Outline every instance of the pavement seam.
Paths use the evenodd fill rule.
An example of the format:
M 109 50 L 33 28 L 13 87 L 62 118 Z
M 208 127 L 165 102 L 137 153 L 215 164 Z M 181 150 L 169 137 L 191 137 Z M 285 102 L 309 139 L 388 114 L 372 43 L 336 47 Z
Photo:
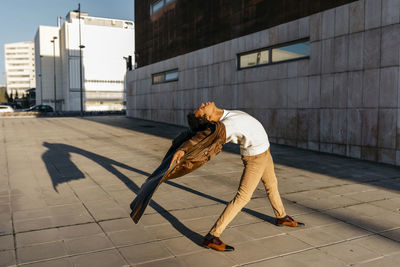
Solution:
M 332 242 L 328 244 L 318 246 L 314 246 L 302 240 L 301 240 L 294 236 L 290 235 L 290 233 L 284 233 L 288 235 L 289 235 L 312 247 L 296 251 L 285 253 L 279 255 L 273 256 L 258 260 L 254 261 L 251 261 L 241 265 L 239 266 L 244 266 L 249 265 L 255 263 L 271 260 L 276 258 L 283 257 L 290 255 L 292 255 L 311 250 L 315 249 L 319 250 L 321 248 L 330 246 L 347 242 L 363 238 L 370 236 L 377 235 L 373 233 L 361 236 L 353 237 L 355 238 L 350 238 L 343 240 L 335 242 Z
M 101 226 L 99 222 L 90 211 L 83 201 L 79 196 L 71 185 L 68 182 L 66 183 L 75 196 L 81 203 L 93 220 L 93 222 L 97 224 L 103 232 L 112 245 L 116 246 L 115 245 L 107 234 Z M 99 187 L 100 187 L 103 192 L 104 192 L 109 196 L 110 196 L 113 201 L 119 206 L 119 204 L 112 195 L 111 195 L 96 181 L 89 175 L 88 174 L 89 179 L 93 182 Z M 128 261 L 127 260 L 117 248 L 118 253 L 125 262 L 125 263 L 129 265 Z M 61 173 L 55 165 L 51 162 L 51 163 L 56 170 Z M 73 225 L 77 225 L 79 224 L 75 224 Z M 87 172 L 84 173 L 87 174 Z
M 84 252 L 77 253 L 66 255 L 56 257 L 48 258 L 40 260 L 26 262 L 22 263 L 18 263 L 18 266 L 26 265 L 36 263 L 45 262 L 59 259 L 70 258 L 83 255 L 88 255 L 94 253 L 106 251 L 117 249 L 117 247 L 108 247 L 110 248 L 98 249 L 100 250 L 95 250 Z M 130 264 L 128 263 L 127 263 L 128 265 Z
M 16 241 L 16 235 L 14 221 L 14 213 L 12 208 L 11 189 L 10 177 L 9 172 L 9 168 L 8 155 L 6 143 L 7 143 L 6 136 L 7 135 L 3 135 L 3 140 L 4 150 L 6 165 L 6 173 L 8 178 L 7 181 L 8 190 L 9 204 L 9 208 L 10 210 L 12 230 L 14 250 L 14 256 L 15 262 L 17 265 L 18 259 L 17 251 L 16 246 L 17 248 Z M 2 128 L 5 128 L 4 123 L 4 121 L 2 121 Z
M 90 211 L 89 209 L 75 191 L 73 187 L 68 183 L 67 184 L 68 186 L 73 193 L 76 197 L 77 199 L 81 201 L 81 203 L 97 225 L 98 225 L 105 235 L 110 242 L 112 244 L 115 246 L 114 242 L 110 238 L 107 233 L 102 227 L 99 222 Z M 100 184 L 94 179 L 85 171 L 84 170 L 85 175 L 100 188 L 107 195 L 119 206 L 120 206 L 118 202 L 109 192 L 105 190 L 101 184 Z M 81 130 L 74 127 L 74 130 L 86 136 L 87 138 L 92 139 L 89 135 L 88 137 L 86 132 Z M 125 263 L 129 265 L 128 261 L 122 253 L 117 249 L 116 249 L 118 253 L 125 262 Z M 70 129 L 72 125 L 66 125 L 68 126 L 63 126 L 66 128 Z M 56 166 L 52 163 L 51 164 L 61 173 Z M 61 124 L 65 125 L 65 123 L 61 122 Z
M 69 184 L 67 185 L 71 187 L 71 189 L 79 200 L 80 200 L 82 204 L 93 219 L 94 220 L 94 224 L 95 222 L 103 232 L 104 234 L 110 242 L 110 243 L 114 245 L 114 249 L 115 248 L 115 244 L 114 243 L 108 235 L 107 233 L 100 224 L 98 220 L 97 222 L 96 219 L 85 204 L 79 197 L 70 185 Z M 128 261 L 121 252 L 117 249 L 116 250 L 121 257 L 125 262 L 125 263 L 129 265 L 129 263 Z M 98 185 L 99 185 L 96 181 L 92 181 L 94 182 Z M 105 191 L 101 186 L 99 187 L 101 187 L 103 191 Z M 89 175 L 90 179 L 94 180 L 90 177 Z M 107 194 L 109 195 L 108 192 Z M 114 200 L 115 202 L 115 199 Z

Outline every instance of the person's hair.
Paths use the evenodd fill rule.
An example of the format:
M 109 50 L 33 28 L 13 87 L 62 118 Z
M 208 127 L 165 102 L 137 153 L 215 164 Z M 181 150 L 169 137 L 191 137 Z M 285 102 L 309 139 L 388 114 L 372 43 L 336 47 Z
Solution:
M 192 131 L 201 131 L 206 129 L 208 124 L 211 123 L 210 121 L 206 119 L 205 115 L 204 115 L 200 117 L 196 117 L 194 113 L 192 112 L 190 112 L 187 116 L 187 118 L 189 126 Z

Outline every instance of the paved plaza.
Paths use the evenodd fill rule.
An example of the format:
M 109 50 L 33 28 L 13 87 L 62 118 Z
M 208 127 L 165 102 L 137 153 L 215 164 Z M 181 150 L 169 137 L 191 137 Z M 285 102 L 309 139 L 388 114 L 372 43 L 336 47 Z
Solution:
M 66 266 L 194 266 L 278 266 L 282 267 L 303 266 L 327 267 L 332 266 L 400 266 L 400 168 L 277 145 L 271 147 L 281 194 L 288 214 L 307 224 L 302 228 L 276 227 L 272 212 L 261 183 L 249 203 L 223 233 L 221 240 L 235 247 L 235 252 L 223 253 L 205 249 L 200 246 L 202 236 L 207 233 L 227 203 L 235 194 L 243 167 L 236 147 L 230 146 L 205 166 L 184 177 L 171 180 L 160 187 L 138 225 L 134 224 L 129 216 L 129 204 L 148 175 L 157 167 L 170 145 L 172 140 L 183 128 L 159 123 L 116 116 L 99 117 L 37 118 L 0 118 L 0 266 Z

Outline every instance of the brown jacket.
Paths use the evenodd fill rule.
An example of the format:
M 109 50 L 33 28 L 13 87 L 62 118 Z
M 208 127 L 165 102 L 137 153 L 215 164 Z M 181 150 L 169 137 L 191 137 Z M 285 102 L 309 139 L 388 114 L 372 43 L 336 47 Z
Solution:
M 154 193 L 162 182 L 182 176 L 193 171 L 203 165 L 213 157 L 221 152 L 222 148 L 226 141 L 225 125 L 221 122 L 217 122 L 215 123 L 210 123 L 205 130 L 196 132 L 186 131 L 181 133 L 178 137 L 174 139 L 171 147 L 165 156 L 161 164 L 146 180 L 141 187 L 136 197 L 130 205 L 132 211 L 131 213 L 131 217 L 135 223 L 138 223 Z M 173 165 L 169 168 L 172 158 L 177 149 L 186 151 L 179 164 L 173 163 Z

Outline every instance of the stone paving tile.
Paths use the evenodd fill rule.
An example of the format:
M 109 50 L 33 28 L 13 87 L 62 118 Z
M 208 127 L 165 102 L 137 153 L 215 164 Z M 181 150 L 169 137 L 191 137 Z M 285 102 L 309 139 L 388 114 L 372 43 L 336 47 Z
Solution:
M 172 239 L 163 240 L 162 243 L 174 256 L 178 256 L 188 254 L 195 253 L 200 251 L 204 251 L 204 247 L 200 246 L 200 242 L 195 243 L 187 237 L 183 236 L 185 237 L 170 238 Z M 197 240 L 200 241 L 202 240 Z
M 385 209 L 389 210 L 393 212 L 396 212 L 400 214 L 400 197 L 396 197 L 398 198 L 387 199 L 378 201 L 370 202 L 368 202 L 372 205 Z
M 360 267 L 395 267 L 399 265 L 400 259 L 400 253 L 394 255 L 382 257 L 377 259 L 366 262 L 365 262 L 353 265 L 355 266 Z
M 180 222 L 176 222 L 175 225 L 171 224 L 166 224 L 151 226 L 145 226 L 146 231 L 151 233 L 158 239 L 165 239 L 177 237 L 181 236 L 182 234 L 180 230 L 187 228 L 185 225 Z
M 306 214 L 315 212 L 315 210 L 303 205 L 301 205 L 297 203 L 287 199 L 285 195 L 282 196 L 282 201 L 284 205 L 286 213 L 291 215 Z M 271 214 L 272 216 L 272 213 Z
M 88 213 L 84 212 L 85 213 L 69 214 L 57 216 L 52 216 L 52 225 L 56 227 L 72 225 L 93 222 L 94 220 Z
M 186 225 L 185 226 L 193 231 L 199 232 L 204 231 L 208 231 L 212 227 L 214 223 L 218 218 L 217 216 L 206 216 L 201 218 L 191 219 L 181 220 L 182 224 Z
M 217 203 L 214 199 L 192 194 L 192 195 L 186 197 L 181 200 L 184 201 L 190 202 L 190 203 L 194 208 L 203 206 L 214 205 Z
M 139 244 L 157 240 L 160 239 L 150 231 L 145 230 L 141 227 L 137 227 L 136 229 L 123 230 L 112 232 L 108 232 L 107 235 L 116 246 L 121 246 Z
M 0 216 L 0 235 L 12 234 L 12 223 L 11 218 L 5 218 Z
M 365 236 L 372 234 L 372 233 L 361 229 L 355 226 L 350 225 L 345 223 L 336 223 L 313 228 L 305 229 L 297 231 L 290 232 L 289 234 L 313 246 L 321 246 L 331 244 L 340 241 L 348 240 L 348 239 Z
M 400 194 L 396 193 L 394 193 L 379 189 L 375 190 L 363 192 L 360 192 L 352 194 L 346 196 L 350 198 L 358 201 L 367 202 L 382 200 L 386 200 L 391 198 L 395 198 L 400 196 Z
M 94 218 L 99 221 L 103 220 L 107 220 L 117 218 L 125 217 L 128 215 L 119 205 L 112 200 L 106 200 L 102 201 L 94 201 L 86 202 L 85 204 L 88 209 Z
M 24 220 L 34 219 L 35 218 L 48 217 L 50 216 L 50 212 L 48 208 L 45 208 L 41 209 L 34 209 L 30 210 L 18 211 L 13 212 L 13 218 L 15 221 Z
M 381 234 L 381 235 L 396 241 L 399 242 L 400 242 L 400 229 L 396 229 L 394 230 L 386 231 L 382 233 Z
M 68 255 L 64 245 L 63 241 L 56 241 L 54 242 L 44 243 L 27 247 L 17 248 L 18 263 L 25 263 L 40 260 L 57 257 Z
M 259 239 L 283 234 L 280 227 L 278 227 L 269 223 L 263 222 L 257 222 L 255 223 L 248 224 L 244 225 L 240 225 L 231 229 L 236 229 L 236 230 L 252 239 Z M 226 236 L 228 232 L 227 231 L 224 231 L 223 236 L 224 237 Z
M 325 189 L 325 190 L 336 194 L 345 195 L 354 194 L 360 192 L 367 192 L 376 190 L 376 188 L 375 186 L 363 184 L 353 183 L 354 184 L 343 185 Z
M 53 228 L 49 229 L 34 231 L 22 233 L 17 233 L 16 236 L 16 242 L 17 248 L 19 248 L 29 246 L 36 244 L 48 242 L 56 241 L 60 240 L 58 231 L 56 228 Z
M 242 210 L 242 212 L 241 212 L 231 221 L 230 226 L 235 226 L 252 223 L 263 221 L 265 221 L 262 212 L 261 214 L 257 214 L 257 216 L 253 216 L 250 212 L 250 214 Z M 257 217 L 259 216 L 263 216 L 261 218 Z M 217 218 L 216 216 L 216 220 L 219 216 L 219 214 Z M 214 223 L 213 221 L 212 224 Z M 210 226 L 212 226 L 211 224 Z
M 68 254 L 73 254 L 93 251 L 100 250 L 113 247 L 113 245 L 110 241 L 108 237 L 104 236 L 106 235 L 102 233 L 100 234 L 94 235 L 86 237 L 78 238 L 67 240 L 64 241 Z
M 253 240 L 253 238 L 252 238 L 245 233 L 244 233 L 237 227 L 231 228 L 233 227 L 228 227 L 223 233 L 223 238 L 222 236 L 224 242 L 231 245 L 235 245 Z M 203 233 L 205 234 L 209 231 L 207 231 Z
M 4 196 L 0 194 L 0 204 L 8 204 L 10 203 L 10 199 L 8 195 L 4 195 Z M 5 184 L 4 186 L 6 186 Z
M 351 214 L 362 216 L 372 217 L 381 216 L 379 217 L 384 217 L 389 214 L 391 214 L 391 212 L 380 208 L 375 206 L 368 203 L 363 203 L 356 205 L 352 205 L 348 207 L 345 208 L 348 209 Z
M 163 260 L 148 262 L 149 263 L 138 264 L 134 266 L 147 267 L 161 267 L 159 266 L 166 267 L 184 267 L 189 266 L 180 260 L 176 258 L 171 258 Z
M 97 187 L 91 187 L 89 188 L 78 188 L 74 189 L 80 200 L 85 201 L 100 200 L 104 200 L 109 198 L 109 196 L 101 189 Z
M 15 255 L 15 251 L 13 250 L 7 250 L 3 251 L 0 251 L 0 266 L 4 267 L 9 266 L 15 265 L 16 263 Z
M 5 236 L 0 236 L 0 251 L 3 250 L 15 249 L 14 248 L 14 240 L 13 235 L 3 235 Z
M 155 225 L 164 224 L 168 223 L 167 219 L 159 214 L 157 213 L 153 214 L 148 214 L 141 217 L 139 224 L 142 225 L 150 226 Z M 180 218 L 179 216 L 175 216 L 175 217 Z M 191 210 L 187 211 L 190 213 Z M 173 214 L 173 212 L 170 213 Z M 196 211 L 198 211 L 197 209 Z
M 381 255 L 389 255 L 394 254 L 400 252 L 400 243 L 385 237 L 377 235 L 373 235 L 373 236 L 366 237 L 353 240 L 348 242 L 349 244 L 363 247 Z
M 105 267 L 111 267 L 128 266 L 128 265 L 124 259 L 118 252 L 117 250 L 108 250 L 104 251 L 98 252 L 71 257 L 70 260 L 71 261 L 73 266 L 76 267 L 84 267 L 88 266 Z
M 375 259 L 381 256 L 380 254 L 376 252 L 359 245 L 356 243 L 345 242 L 336 244 L 320 248 L 321 251 L 333 256 L 351 265 L 357 263 L 369 260 Z
M 184 266 L 196 267 L 211 266 L 223 267 L 226 266 L 231 266 L 235 265 L 235 262 L 227 256 L 235 252 L 223 253 L 217 252 L 209 250 L 204 250 L 200 252 L 188 255 L 180 256 L 177 257 L 178 260 L 182 262 Z
M 32 267 L 68 267 L 72 267 L 73 266 L 69 259 L 70 258 L 64 258 L 62 259 L 52 260 L 46 261 L 42 261 L 35 263 L 23 265 L 23 266 Z
M 89 224 L 84 224 L 71 226 L 63 227 L 58 228 L 58 231 L 60 238 L 66 239 L 70 239 L 82 237 L 86 236 L 95 235 L 103 232 L 99 225 L 95 223 L 87 223 Z
M 226 206 L 226 204 L 218 204 L 216 205 L 205 206 L 198 208 L 202 211 L 200 211 L 201 216 L 210 216 L 208 217 L 214 216 L 218 216 L 222 213 Z
M 360 201 L 344 196 L 340 196 L 338 195 L 333 197 L 324 199 L 325 198 L 319 199 L 309 199 L 298 201 L 299 204 L 306 206 L 313 209 L 321 211 L 322 210 L 331 209 L 341 207 L 348 205 L 355 205 L 361 203 Z
M 218 215 L 213 212 L 209 213 L 210 209 L 208 209 L 203 206 L 199 206 L 194 208 L 171 211 L 170 214 L 180 220 L 193 220 L 206 217 L 212 217 Z M 163 216 L 164 220 L 164 223 L 167 222 Z M 156 218 L 151 219 L 156 221 Z M 221 209 L 222 211 L 222 206 Z
M 34 209 L 45 208 L 47 207 L 46 203 L 42 200 L 36 200 L 31 198 L 25 197 L 21 197 L 21 198 L 17 200 L 11 201 L 11 204 L 13 211 L 17 211 L 30 210 Z
M 235 251 L 226 255 L 233 260 L 237 264 L 243 264 L 254 261 L 262 260 L 271 257 L 277 256 L 288 253 L 293 252 L 297 252 L 306 249 L 311 248 L 311 246 L 294 237 L 287 235 L 281 235 L 242 243 L 235 247 Z
M 255 267 L 274 267 L 278 266 L 283 267 L 322 267 L 320 266 L 329 267 L 343 267 L 348 266 L 346 263 L 340 260 L 333 256 L 328 255 L 325 253 L 317 249 L 313 249 L 302 252 L 293 254 L 258 262 L 249 264 L 244 266 Z
M 297 229 L 301 230 L 305 228 L 310 228 L 317 227 L 325 225 L 332 224 L 339 222 L 341 222 L 339 220 L 335 218 L 328 215 L 316 212 L 313 213 L 305 214 L 295 216 L 291 216 L 299 221 L 304 223 L 306 227 L 298 228 L 293 228 L 293 231 Z M 289 230 L 284 229 L 287 231 Z
M 126 247 L 120 248 L 119 250 L 122 254 L 128 261 L 131 264 L 135 264 L 142 263 L 155 260 L 156 259 L 166 259 L 174 256 L 168 250 L 162 243 L 147 243 L 143 244 Z
M 2 215 L 2 217 L 12 217 L 10 216 L 11 212 L 10 209 L 9 204 L 1 204 L 0 207 L 0 215 Z
M 16 233 L 17 232 L 21 232 L 35 230 L 49 228 L 53 227 L 53 224 L 52 217 L 48 216 L 50 217 L 45 217 L 34 219 L 22 220 L 18 221 L 14 221 L 14 225 Z
M 381 209 L 383 215 L 371 217 L 366 214 L 362 215 L 347 208 L 340 208 L 336 209 L 324 211 L 324 213 L 328 214 L 343 221 L 356 226 L 360 228 L 365 229 L 372 232 L 380 232 L 391 229 L 395 228 L 400 227 L 400 214 L 395 213 L 391 212 L 385 212 L 385 210 Z M 368 215 L 373 215 L 373 213 L 368 213 Z M 382 219 L 384 216 L 384 220 Z
M 118 231 L 131 229 L 135 229 L 137 228 L 135 224 L 133 222 L 131 218 L 125 218 L 123 219 L 117 219 L 100 222 L 100 225 L 105 232 L 113 232 Z

